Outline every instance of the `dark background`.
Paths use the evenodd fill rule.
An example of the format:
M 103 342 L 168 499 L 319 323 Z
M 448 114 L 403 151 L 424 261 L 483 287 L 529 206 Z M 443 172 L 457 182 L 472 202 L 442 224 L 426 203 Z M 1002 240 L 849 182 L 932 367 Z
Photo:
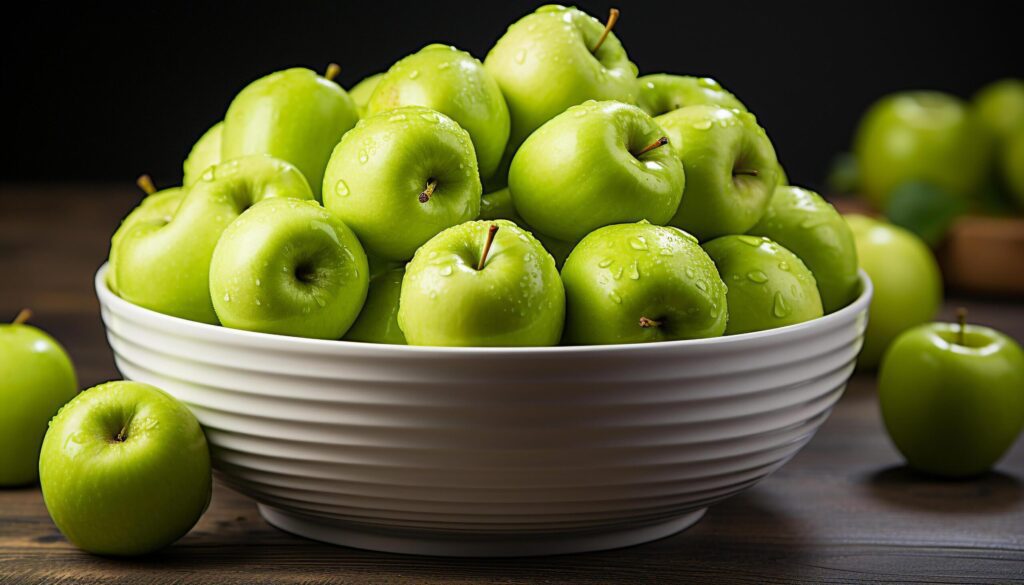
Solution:
M 2 45 L 3 151 L 0 181 L 102 180 L 131 182 L 140 172 L 151 172 L 160 187 L 181 182 L 180 163 L 199 134 L 222 116 L 232 96 L 248 82 L 274 70 L 301 64 L 322 71 L 330 60 L 342 65 L 339 81 L 346 87 L 429 43 L 444 40 L 483 58 L 507 25 L 539 6 L 540 2 L 421 2 L 414 6 L 385 1 L 317 2 L 276 0 L 201 4 L 156 2 L 128 5 L 38 2 L 4 14 Z M 819 187 L 834 153 L 846 148 L 860 112 L 881 94 L 901 89 L 938 88 L 967 97 L 988 80 L 1024 73 L 1019 22 L 1012 15 L 1012 2 L 927 3 L 894 1 L 858 3 L 678 2 L 582 2 L 578 4 L 603 21 L 611 4 L 623 10 L 616 31 L 641 73 L 674 72 L 714 76 L 760 116 L 794 182 Z

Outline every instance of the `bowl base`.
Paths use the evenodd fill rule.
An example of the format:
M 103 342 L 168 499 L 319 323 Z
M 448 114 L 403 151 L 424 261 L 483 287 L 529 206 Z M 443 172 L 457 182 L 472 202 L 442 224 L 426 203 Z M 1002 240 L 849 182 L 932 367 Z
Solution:
M 597 551 L 626 547 L 664 538 L 690 527 L 700 520 L 706 512 L 706 508 L 667 520 L 622 528 L 581 532 L 496 535 L 492 534 L 444 534 L 428 535 L 424 533 L 362 527 L 342 521 L 297 514 L 259 503 L 258 508 L 266 522 L 284 531 L 315 540 L 338 545 L 382 552 L 431 556 L 462 557 L 514 557 L 554 555 Z

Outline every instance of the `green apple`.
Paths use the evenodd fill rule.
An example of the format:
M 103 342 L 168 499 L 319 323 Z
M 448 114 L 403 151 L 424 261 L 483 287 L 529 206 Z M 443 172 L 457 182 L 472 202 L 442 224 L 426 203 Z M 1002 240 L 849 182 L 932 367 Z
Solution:
M 771 329 L 805 322 L 822 316 L 824 312 L 814 276 L 799 257 L 789 250 L 768 238 L 748 235 L 733 235 L 717 238 L 704 244 L 703 248 L 711 256 L 728 288 L 728 308 L 729 316 L 726 334 L 738 334 Z
M 493 188 L 503 187 L 500 181 L 518 147 L 536 129 L 571 106 L 590 100 L 614 100 L 627 103 L 635 103 L 638 90 L 636 82 L 637 68 L 629 59 L 619 40 L 611 30 L 619 11 L 613 10 L 607 26 L 578 9 L 548 4 L 512 24 L 491 50 L 484 61 L 485 66 L 497 82 L 507 102 L 511 119 L 510 138 Z
M 210 263 L 216 244 L 225 228 L 250 206 L 263 199 L 277 197 L 312 199 L 313 195 L 301 172 L 290 164 L 262 154 L 225 161 L 206 170 L 200 181 L 190 188 L 170 221 L 161 216 L 125 224 L 113 240 L 109 270 L 113 271 L 118 294 L 130 302 L 161 313 L 195 321 L 214 324 L 218 322 L 210 295 L 209 277 Z
M 370 279 L 366 300 L 358 317 L 343 339 L 351 341 L 405 345 L 406 341 L 397 319 L 401 289 L 405 271 L 404 266 L 386 270 L 375 275 Z
M 586 102 L 572 107 L 544 124 L 525 141 L 513 159 L 509 173 L 509 188 L 514 206 L 526 222 L 541 232 L 564 241 L 577 241 L 597 228 L 613 224 L 647 220 L 655 224 L 664 224 L 672 218 L 679 206 L 685 182 L 683 166 L 667 143 L 664 132 L 651 117 L 637 107 L 617 102 Z
M 205 170 L 221 161 L 223 122 L 218 122 L 207 130 L 194 145 L 183 164 L 183 185 L 187 187 L 198 181 Z
M 764 216 L 748 233 L 754 235 L 767 237 L 796 254 L 813 273 L 825 313 L 830 313 L 847 305 L 859 294 L 858 262 L 853 234 L 846 222 L 834 208 L 815 192 L 792 186 L 776 187 Z
M 569 254 L 575 246 L 575 242 L 568 242 L 542 234 L 527 224 L 518 213 L 512 203 L 510 190 L 506 187 L 500 190 L 485 194 L 481 198 L 481 211 L 479 219 L 489 220 L 500 219 L 505 219 L 530 232 L 537 238 L 554 259 L 557 267 L 561 268 Z
M 858 359 L 858 368 L 867 369 L 876 367 L 889 343 L 905 330 L 933 319 L 941 305 L 943 294 L 940 270 L 930 250 L 925 243 L 912 233 L 897 226 L 860 215 L 852 214 L 844 216 L 854 235 L 859 265 L 871 278 L 874 289 L 863 347 Z
M 50 420 L 64 404 L 74 397 L 78 388 L 74 368 L 67 354 L 60 344 L 44 332 L 25 323 L 31 316 L 31 311 L 23 310 L 11 324 L 0 324 L 0 400 L 0 487 L 22 485 L 34 482 L 37 478 L 40 448 Z
M 789 180 L 788 175 L 784 168 L 780 163 L 777 168 L 778 180 L 778 186 L 785 186 L 789 185 Z
M 1024 80 L 1009 78 L 994 82 L 982 88 L 973 98 L 973 108 L 981 122 L 995 135 L 1004 139 L 1015 132 L 1024 131 Z
M 1024 209 L 1024 127 L 1007 137 L 1004 143 L 1000 162 L 1004 182 L 1010 192 L 1016 200 L 1018 208 Z
M 565 343 L 584 345 L 646 342 L 715 337 L 727 330 L 726 288 L 714 264 L 692 236 L 675 227 L 664 227 L 641 222 L 603 227 L 589 234 L 572 250 L 561 272 L 566 292 L 567 313 Z
M 108 263 L 110 267 L 106 275 L 106 283 L 112 292 L 119 294 L 119 290 L 116 279 L 116 271 L 111 268 L 118 264 L 116 256 L 119 240 L 127 233 L 133 230 L 136 225 L 150 223 L 169 223 L 187 192 L 184 188 L 176 187 L 156 192 L 148 175 L 144 175 L 139 178 L 138 183 L 147 194 L 140 204 L 128 214 L 112 237 Z
M 286 198 L 273 198 L 261 201 L 252 206 L 226 228 L 217 243 L 209 268 L 210 292 L 217 317 L 224 327 L 309 338 L 339 339 L 355 321 L 366 299 L 369 271 L 366 255 L 355 235 L 343 222 L 315 201 Z
M 169 545 L 187 533 L 203 514 L 210 500 L 212 483 L 209 450 L 201 427 L 187 407 L 153 385 L 117 380 L 84 391 L 68 403 L 54 418 L 43 442 L 39 463 L 40 480 L 45 504 L 55 524 L 71 543 L 93 554 L 123 556 L 148 554 Z
M 659 116 L 683 107 L 693 105 L 715 105 L 730 109 L 746 111 L 746 107 L 733 95 L 712 78 L 675 75 L 671 74 L 651 74 L 638 78 L 639 90 L 637 105 L 652 116 Z
M 293 164 L 303 173 L 318 201 L 325 167 L 333 149 L 345 133 L 354 126 L 358 118 L 356 106 L 349 95 L 331 79 L 337 66 L 330 68 L 326 77 L 321 77 L 312 71 L 304 68 L 294 68 L 273 73 L 253 82 L 239 93 L 231 103 L 225 116 L 222 143 L 222 159 L 227 160 L 254 154 L 266 154 Z
M 858 163 L 860 185 L 864 196 L 881 211 L 886 208 L 889 194 L 900 185 L 914 180 L 929 183 L 955 196 L 971 198 L 979 193 L 988 177 L 991 154 L 991 136 L 961 99 L 939 92 L 909 92 L 890 95 L 875 103 L 862 118 L 854 140 L 854 150 Z
M 558 344 L 563 329 L 565 310 L 565 294 L 554 260 L 531 234 L 506 220 L 467 222 L 441 232 L 420 248 L 407 267 L 400 295 L 398 322 L 409 345 L 452 346 L 550 346 Z
M 1009 337 L 988 327 L 957 325 L 946 323 L 929 323 L 914 327 L 896 338 L 884 355 L 879 373 L 878 392 L 883 419 L 893 441 L 911 467 L 932 474 L 950 477 L 973 476 L 989 470 L 1003 455 L 1019 436 L 1024 422 L 1024 353 L 1019 344 Z
M 486 179 L 495 172 L 507 144 L 510 128 L 508 108 L 497 83 L 478 60 L 467 53 L 451 46 L 440 44 L 432 44 L 394 64 L 380 81 L 367 105 L 367 114 L 372 115 L 408 105 L 417 105 L 427 107 L 447 115 L 469 133 L 475 149 L 480 175 Z
M 363 79 L 347 91 L 356 106 L 359 116 L 364 118 L 366 111 L 366 107 L 374 90 L 380 81 L 384 77 L 384 73 L 378 73 L 369 76 Z
M 695 105 L 681 108 L 655 118 L 655 122 L 663 129 L 683 163 L 686 175 L 686 183 L 680 206 L 669 223 L 691 233 L 703 241 L 724 235 L 744 233 L 759 221 L 778 182 L 779 167 L 774 149 L 764 130 L 750 113 L 706 105 Z
M 472 142 L 469 134 L 450 118 L 431 109 L 419 106 L 407 106 L 362 119 L 354 129 L 345 135 L 332 154 L 324 176 L 324 205 L 354 230 L 369 254 L 392 260 L 407 260 L 425 242 L 444 229 L 476 218 L 479 214 L 482 189 Z

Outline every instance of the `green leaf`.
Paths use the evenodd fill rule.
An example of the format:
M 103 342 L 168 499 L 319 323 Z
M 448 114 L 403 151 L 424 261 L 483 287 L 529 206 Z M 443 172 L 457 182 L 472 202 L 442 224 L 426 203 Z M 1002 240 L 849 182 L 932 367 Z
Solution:
M 913 181 L 901 184 L 891 191 L 888 197 L 885 214 L 891 222 L 915 233 L 932 247 L 937 246 L 942 240 L 953 221 L 967 209 L 967 202 L 927 182 Z

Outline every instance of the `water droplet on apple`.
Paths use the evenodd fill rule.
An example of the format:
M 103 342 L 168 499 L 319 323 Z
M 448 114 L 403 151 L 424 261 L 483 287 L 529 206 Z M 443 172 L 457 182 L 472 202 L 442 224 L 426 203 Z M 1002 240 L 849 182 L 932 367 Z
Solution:
M 608 258 L 601 260 L 598 264 L 598 266 L 602 268 L 606 268 L 610 266 L 614 261 L 610 258 Z
M 202 174 L 201 179 L 208 182 L 216 179 L 215 167 L 210 167 Z
M 613 278 L 616 280 L 620 280 L 623 273 L 623 267 L 619 266 L 617 269 L 613 274 Z
M 349 195 L 349 188 L 346 182 L 342 179 L 337 181 L 335 185 L 335 192 L 337 196 L 341 197 L 345 197 Z
M 526 53 L 525 49 L 521 49 L 516 52 L 514 57 L 516 63 L 521 64 L 525 62 L 526 57 Z
M 773 302 L 773 307 L 772 311 L 774 316 L 777 318 L 783 318 L 789 315 L 791 310 L 780 291 L 776 291 Z
M 438 69 L 443 70 L 448 69 L 450 65 L 451 64 L 447 62 L 443 62 L 439 64 L 438 65 Z
M 692 124 L 692 128 L 699 130 L 707 130 L 711 128 L 712 124 L 711 120 L 702 120 Z
M 261 284 L 261 279 L 257 278 L 255 280 L 255 284 L 257 287 L 261 287 L 262 283 Z
M 609 294 L 609 298 L 616 304 L 621 304 L 622 302 L 622 298 L 619 294 L 612 290 Z
M 451 265 L 447 265 L 442 268 L 441 267 L 440 274 L 443 276 L 449 276 L 453 273 L 453 269 Z
M 703 292 L 705 292 L 708 290 L 708 286 L 706 282 L 702 280 L 698 280 L 695 284 L 696 288 Z
M 768 281 L 768 276 L 764 272 L 759 270 L 755 270 L 747 273 L 747 279 L 755 283 L 762 284 Z
M 691 279 L 695 278 L 695 271 L 690 267 L 686 267 L 684 272 L 687 278 Z
M 231 302 L 231 298 L 229 293 L 227 291 L 224 295 L 223 300 L 226 302 Z
M 642 236 L 638 236 L 630 239 L 629 244 L 633 249 L 637 250 L 644 251 L 648 250 L 648 245 L 646 239 Z
M 409 77 L 410 79 L 414 79 L 418 78 L 419 74 L 419 70 L 414 70 L 409 73 Z
M 632 280 L 639 280 L 641 276 L 637 261 L 635 259 L 630 266 L 629 278 Z
M 760 238 L 753 236 L 745 235 L 741 235 L 737 237 L 739 241 L 750 246 L 757 247 L 761 245 L 762 241 Z
M 778 264 L 779 269 L 783 270 L 784 271 L 789 271 L 790 269 L 790 265 L 785 261 L 780 261 Z
M 255 297 L 255 302 L 256 306 L 261 306 L 262 304 L 261 299 L 257 297 L 256 299 Z
M 368 160 L 368 155 L 366 151 L 367 150 L 360 150 L 359 155 L 359 161 L 361 164 L 365 164 Z
M 433 259 L 437 258 L 438 254 L 438 252 L 436 251 L 432 251 L 428 254 L 427 258 L 429 259 Z

